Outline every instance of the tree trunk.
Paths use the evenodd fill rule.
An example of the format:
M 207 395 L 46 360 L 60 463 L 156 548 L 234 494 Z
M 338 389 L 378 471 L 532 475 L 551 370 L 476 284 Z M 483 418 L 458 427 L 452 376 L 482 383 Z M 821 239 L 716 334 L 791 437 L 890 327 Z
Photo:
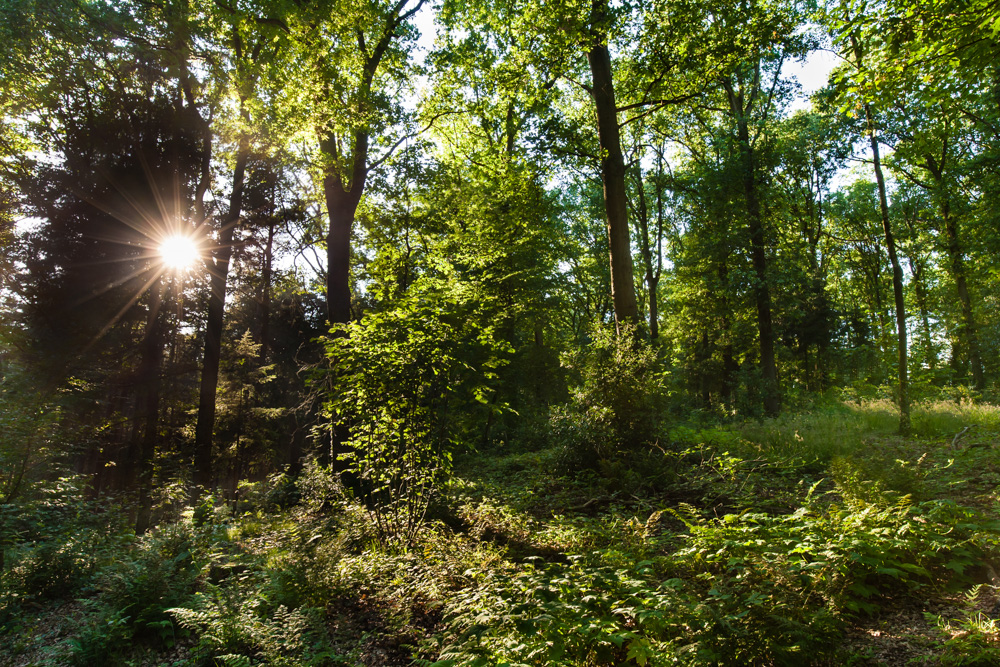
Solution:
M 620 332 L 622 324 L 636 324 L 640 321 L 633 277 L 633 265 L 627 213 L 624 158 L 622 154 L 610 54 L 606 44 L 606 29 L 601 25 L 607 18 L 607 0 L 594 0 L 592 11 L 592 44 L 588 57 L 592 78 L 592 96 L 595 105 L 599 141 L 601 152 L 601 169 L 609 244 L 611 291 L 616 323 Z
M 142 345 L 142 357 L 139 376 L 140 387 L 143 398 L 143 433 L 138 460 L 138 487 L 139 491 L 138 508 L 135 529 L 136 534 L 143 534 L 150 526 L 151 510 L 151 498 L 153 471 L 153 462 L 158 436 L 159 420 L 160 374 L 163 358 L 162 323 L 160 315 L 162 299 L 162 281 L 158 276 L 149 288 L 150 300 L 146 329 Z
M 929 320 L 928 299 L 923 262 L 910 257 L 909 262 L 913 278 L 918 308 L 919 309 L 924 340 L 926 359 L 930 371 L 935 369 L 937 360 L 934 351 L 932 333 Z
M 210 279 L 210 295 L 205 338 L 205 347 L 200 388 L 199 405 L 195 436 L 195 448 L 194 483 L 196 487 L 209 488 L 213 482 L 213 435 L 219 374 L 226 291 L 235 228 L 238 224 L 242 207 L 246 165 L 249 157 L 249 139 L 245 136 L 240 139 L 233 176 L 233 187 L 230 198 L 229 209 L 221 224 L 218 246 L 209 265 Z
M 985 386 L 985 380 L 978 337 L 978 332 L 967 282 L 967 273 L 962 250 L 960 245 L 957 221 L 950 211 L 950 204 L 946 197 L 941 205 L 941 212 L 945 228 L 945 235 L 952 277 L 955 281 L 962 312 L 962 323 L 959 329 L 959 336 L 968 354 L 975 389 L 982 391 Z M 943 181 L 938 183 L 943 187 Z
M 730 81 L 724 81 L 732 114 L 736 123 L 742 163 L 742 182 L 749 224 L 751 260 L 755 276 L 754 294 L 757 312 L 761 372 L 763 381 L 763 404 L 765 415 L 776 417 L 780 410 L 780 397 L 777 376 L 770 292 L 767 275 L 766 238 L 756 178 L 756 159 L 755 150 L 751 142 L 742 91 L 736 93 Z
M 657 291 L 659 276 L 659 272 L 654 272 L 653 261 L 648 233 L 648 210 L 646 202 L 644 185 L 641 168 L 638 164 L 636 169 L 639 204 L 636 217 L 639 230 L 640 247 L 643 264 L 644 276 L 648 295 L 649 329 L 650 340 L 654 342 L 658 339 L 658 295 Z
M 359 182 L 349 190 L 345 188 L 340 178 L 334 175 L 327 175 L 324 180 L 324 192 L 329 218 L 329 227 L 327 237 L 327 311 L 330 324 L 345 324 L 351 321 L 350 255 L 351 251 L 351 234 L 362 187 Z
M 261 365 L 265 365 L 269 354 L 269 324 L 271 305 L 271 287 L 273 268 L 273 247 L 276 230 L 276 221 L 274 217 L 274 208 L 272 200 L 272 209 L 268 224 L 268 234 L 263 261 L 259 299 L 260 309 L 260 346 L 259 359 Z
M 866 103 L 865 110 L 869 136 L 873 157 L 873 163 L 878 191 L 880 214 L 889 258 L 892 269 L 892 273 L 897 339 L 897 370 L 900 416 L 899 429 L 900 435 L 908 435 L 911 429 L 907 364 L 908 360 L 906 320 L 903 289 L 903 274 L 898 257 L 893 233 L 890 222 L 885 183 L 880 161 L 879 144 L 876 134 L 874 119 L 870 104 Z

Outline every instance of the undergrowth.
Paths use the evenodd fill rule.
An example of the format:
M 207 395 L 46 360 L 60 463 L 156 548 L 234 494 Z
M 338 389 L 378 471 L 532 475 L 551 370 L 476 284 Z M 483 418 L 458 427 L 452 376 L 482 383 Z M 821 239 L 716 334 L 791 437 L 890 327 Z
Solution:
M 17 503 L 0 508 L 3 567 L 0 577 L 0 665 L 410 665 L 789 665 L 875 664 L 863 648 L 844 642 L 852 630 L 912 607 L 923 620 L 923 665 L 998 665 L 997 591 L 993 588 L 1000 538 L 996 517 L 1000 468 L 993 445 L 1000 428 L 1000 412 L 991 406 L 946 401 L 915 405 L 915 438 L 897 438 L 891 404 L 877 401 L 859 405 L 830 405 L 764 422 L 659 425 L 661 438 L 642 447 L 623 447 L 599 465 L 567 470 L 564 441 L 528 450 L 494 451 L 456 458 L 456 473 L 428 509 L 429 521 L 408 547 L 384 545 L 368 511 L 349 497 L 330 472 L 312 464 L 296 481 L 282 474 L 244 489 L 238 508 L 213 496 L 142 537 L 128 531 L 128 517 L 111 502 L 91 499 L 78 480 L 64 479 L 37 486 Z M 955 433 L 975 423 L 953 448 Z

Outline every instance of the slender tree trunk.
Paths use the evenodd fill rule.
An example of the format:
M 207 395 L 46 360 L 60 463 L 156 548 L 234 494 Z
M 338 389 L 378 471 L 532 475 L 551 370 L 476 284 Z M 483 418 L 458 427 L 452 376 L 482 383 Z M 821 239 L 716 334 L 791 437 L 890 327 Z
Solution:
M 276 225 L 272 203 L 272 212 L 268 224 L 268 236 L 263 261 L 261 283 L 259 299 L 260 307 L 260 345 L 259 360 L 262 365 L 266 364 L 269 352 L 269 333 L 271 302 L 271 287 L 273 267 L 273 247 L 276 230 Z
M 240 139 L 233 176 L 233 186 L 227 213 L 221 224 L 218 246 L 209 265 L 210 279 L 210 294 L 205 339 L 205 347 L 200 388 L 199 405 L 195 436 L 194 486 L 207 489 L 213 482 L 213 436 L 220 363 L 226 291 L 235 228 L 239 221 L 242 208 L 246 166 L 250 153 L 248 136 Z
M 598 136 L 601 152 L 601 167 L 609 244 L 611 288 L 616 324 L 619 328 L 624 324 L 637 324 L 640 320 L 633 278 L 633 266 L 627 208 L 624 159 L 622 154 L 610 54 L 607 45 L 606 29 L 602 25 L 607 17 L 607 0 L 594 0 L 592 7 L 592 44 L 588 57 L 592 78 L 592 96 L 596 109 Z
M 142 357 L 139 381 L 143 398 L 143 433 L 138 460 L 138 479 L 139 495 L 135 532 L 140 535 L 147 530 L 150 524 L 151 512 L 151 497 L 153 473 L 153 459 L 158 438 L 159 420 L 160 374 L 163 359 L 162 320 L 160 316 L 162 297 L 162 281 L 158 276 L 149 291 L 150 303 L 145 333 L 142 345 Z
M 924 166 L 934 179 L 938 192 L 939 208 L 943 223 L 951 275 L 955 282 L 962 313 L 962 322 L 958 330 L 959 338 L 969 357 L 974 387 L 981 391 L 985 386 L 985 380 L 977 327 L 968 286 L 964 255 L 959 238 L 958 222 L 952 211 L 945 175 L 945 165 L 948 153 L 949 143 L 946 137 L 940 159 L 928 154 Z
M 756 154 L 749 135 L 749 129 L 742 92 L 735 91 L 730 81 L 724 81 L 732 114 L 736 123 L 742 163 L 742 182 L 747 210 L 750 239 L 751 261 L 755 276 L 754 294 L 757 313 L 761 368 L 763 383 L 763 404 L 765 415 L 777 416 L 780 410 L 780 393 L 777 376 L 770 292 L 767 276 L 766 237 L 757 184 Z
M 912 273 L 918 307 L 920 314 L 923 335 L 926 348 L 926 360 L 930 369 L 935 370 L 937 360 L 934 351 L 932 333 L 929 321 L 928 299 L 924 266 L 922 261 L 909 257 L 908 259 Z
M 891 226 L 884 178 L 881 165 L 878 140 L 876 135 L 874 119 L 870 104 L 865 103 L 865 111 L 878 192 L 881 220 L 892 272 L 897 341 L 897 371 L 900 415 L 899 429 L 900 435 L 908 435 L 911 429 L 910 416 L 906 318 L 903 288 L 903 274 L 898 257 L 895 241 Z
M 976 324 L 967 279 L 967 274 L 964 258 L 959 239 L 958 225 L 954 215 L 950 212 L 950 203 L 945 199 L 940 207 L 945 229 L 945 238 L 952 276 L 955 282 L 962 312 L 962 324 L 959 329 L 959 336 L 969 356 L 974 387 L 980 391 L 985 387 L 985 379 L 978 336 L 978 328 Z
M 648 232 L 648 210 L 641 167 L 637 165 L 636 169 L 638 192 L 638 209 L 636 218 L 639 229 L 640 248 L 648 299 L 649 321 L 649 330 L 650 340 L 655 342 L 658 338 L 658 295 L 657 291 L 659 277 L 658 272 L 654 272 L 653 261 Z

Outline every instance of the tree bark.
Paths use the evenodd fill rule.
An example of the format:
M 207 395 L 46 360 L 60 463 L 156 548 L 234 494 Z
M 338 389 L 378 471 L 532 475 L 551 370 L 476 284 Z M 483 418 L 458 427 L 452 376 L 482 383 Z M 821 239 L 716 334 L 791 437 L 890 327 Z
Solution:
M 766 237 L 757 184 L 756 154 L 750 139 L 745 101 L 742 90 L 736 91 L 730 81 L 724 79 L 723 84 L 726 90 L 732 115 L 736 123 L 742 166 L 742 182 L 747 212 L 750 240 L 751 261 L 755 276 L 754 294 L 757 314 L 761 369 L 763 382 L 763 409 L 767 416 L 777 416 L 780 410 L 780 396 L 777 375 L 770 291 L 767 276 Z
M 959 238 L 958 222 L 951 210 L 950 202 L 946 188 L 943 157 L 940 163 L 929 155 L 925 166 L 933 177 L 939 191 L 940 204 L 939 208 L 944 226 L 945 237 L 950 271 L 955 284 L 961 306 L 962 322 L 959 328 L 959 337 L 968 355 L 975 389 L 981 391 L 985 386 L 985 379 L 978 336 L 978 328 L 976 324 L 968 284 L 964 257 Z
M 881 220 L 889 258 L 892 269 L 892 274 L 897 340 L 897 372 L 900 416 L 899 431 L 901 435 L 909 435 L 911 428 L 907 361 L 908 363 L 906 319 L 903 288 L 903 274 L 898 257 L 895 241 L 890 222 L 885 183 L 880 161 L 879 144 L 876 134 L 873 114 L 869 103 L 865 103 L 865 111 L 878 192 Z M 860 62 L 860 50 L 855 46 L 856 52 Z
M 592 8 L 592 23 L 591 36 L 593 40 L 588 56 L 592 79 L 592 96 L 596 109 L 598 136 L 601 152 L 601 169 L 609 244 L 611 292 L 616 324 L 620 332 L 623 324 L 637 324 L 640 320 L 634 284 L 630 234 L 628 222 L 624 159 L 622 154 L 610 54 L 606 44 L 607 38 L 603 24 L 607 16 L 607 0 L 594 0 Z
M 370 132 L 367 126 L 362 125 L 349 132 L 350 150 L 350 173 L 343 173 L 340 163 L 341 153 L 338 136 L 329 132 L 323 135 L 319 146 L 327 161 L 323 183 L 324 194 L 329 220 L 327 239 L 327 313 L 330 324 L 347 324 L 351 319 L 350 260 L 351 249 L 350 240 L 356 213 L 371 165 L 368 160 Z M 378 70 L 401 25 L 418 11 L 426 0 L 419 0 L 407 10 L 408 0 L 399 0 L 391 9 L 383 31 L 374 47 L 369 52 L 364 31 L 359 29 L 356 36 L 358 51 L 365 56 L 361 71 L 359 97 L 360 103 L 355 112 L 360 119 L 372 112 L 372 90 Z
M 985 387 L 985 378 L 982 363 L 977 329 L 967 279 L 967 273 L 958 235 L 957 221 L 951 213 L 946 202 L 941 209 L 945 224 L 945 235 L 952 276 L 955 281 L 962 312 L 962 324 L 959 331 L 969 357 L 974 387 L 980 391 Z
M 641 167 L 636 166 L 636 176 L 638 191 L 638 206 L 636 218 L 639 229 L 640 248 L 648 297 L 649 327 L 650 340 L 654 342 L 658 339 L 658 285 L 660 274 L 658 270 L 654 271 L 652 253 L 648 233 L 648 210 Z M 659 235 L 662 235 L 662 223 L 659 227 Z M 659 247 L 659 237 L 656 243 Z M 662 209 L 659 214 L 662 216 Z
M 272 210 L 268 222 L 268 234 L 263 261 L 259 299 L 260 309 L 260 346 L 259 358 L 261 365 L 265 365 L 269 354 L 269 337 L 271 302 L 271 288 L 273 269 L 273 247 L 277 222 L 274 217 L 274 208 L 272 200 Z
M 934 371 L 937 360 L 934 351 L 932 333 L 929 319 L 928 300 L 924 265 L 922 261 L 910 257 L 909 262 L 913 278 L 918 308 L 920 313 L 923 336 L 926 349 L 925 354 L 929 369 Z
M 339 174 L 328 174 L 323 182 L 325 200 L 329 217 L 329 225 L 327 237 L 327 313 L 330 324 L 345 324 L 351 321 L 350 259 L 351 251 L 351 235 L 357 209 L 367 173 L 367 165 L 356 165 L 353 186 L 346 186 Z M 367 134 L 363 134 L 364 143 L 367 144 Z
M 208 266 L 210 275 L 210 295 L 205 338 L 205 347 L 200 388 L 199 405 L 195 436 L 194 485 L 207 490 L 213 482 L 213 434 L 216 411 L 216 395 L 218 386 L 226 291 L 235 228 L 238 224 L 242 208 L 246 166 L 250 153 L 248 137 L 244 136 L 240 139 L 233 176 L 233 185 L 227 213 L 220 226 L 218 245 Z

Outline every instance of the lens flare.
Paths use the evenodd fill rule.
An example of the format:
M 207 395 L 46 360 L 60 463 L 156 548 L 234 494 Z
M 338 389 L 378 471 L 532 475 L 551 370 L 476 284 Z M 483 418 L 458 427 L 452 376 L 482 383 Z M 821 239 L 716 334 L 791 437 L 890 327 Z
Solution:
M 159 252 L 162 262 L 168 267 L 177 270 L 188 268 L 193 265 L 198 258 L 200 253 L 197 245 L 193 239 L 187 236 L 176 235 L 165 238 L 159 247 Z

